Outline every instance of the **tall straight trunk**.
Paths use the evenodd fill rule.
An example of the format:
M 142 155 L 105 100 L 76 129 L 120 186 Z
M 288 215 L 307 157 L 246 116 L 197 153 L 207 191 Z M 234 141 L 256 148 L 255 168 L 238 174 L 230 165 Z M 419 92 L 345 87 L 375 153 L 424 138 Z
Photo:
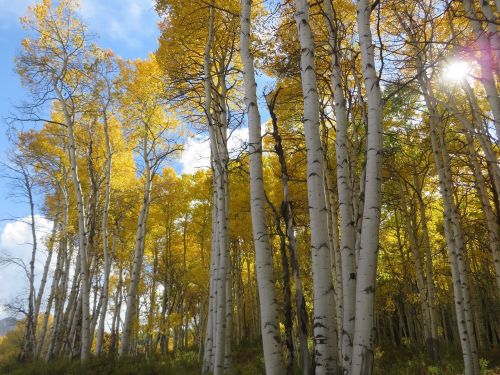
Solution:
M 213 182 L 214 187 L 212 213 L 212 233 L 211 258 L 209 295 L 209 306 L 207 328 L 206 333 L 203 372 L 213 371 L 216 345 L 215 337 L 217 302 L 217 276 L 219 247 L 218 246 L 218 235 L 217 216 L 218 210 L 217 189 L 217 185 L 214 177 Z M 203 57 L 204 65 L 204 86 L 205 100 L 204 107 L 210 138 L 212 170 L 214 176 L 216 168 L 215 161 L 217 150 L 216 151 L 212 119 L 212 75 L 211 52 L 214 39 L 214 19 L 215 15 L 214 8 L 214 0 L 211 0 L 209 9 L 208 34 Z
M 225 350 L 227 321 L 226 279 L 229 265 L 228 240 L 228 209 L 229 205 L 228 192 L 228 174 L 227 167 L 228 155 L 226 146 L 227 142 L 227 92 L 224 67 L 220 68 L 218 75 L 220 92 L 216 93 L 215 111 L 212 119 L 211 51 L 211 47 L 213 40 L 213 30 L 214 4 L 213 0 L 210 5 L 209 35 L 204 56 L 205 109 L 210 137 L 212 162 L 214 167 L 214 181 L 216 194 L 217 220 L 217 257 L 215 275 L 213 280 L 216 292 L 215 301 L 213 332 L 214 342 L 212 349 L 214 374 L 219 375 L 225 371 L 224 363 L 228 363 L 226 359 L 230 354 Z
M 314 55 L 314 43 L 313 36 L 309 22 L 309 5 L 307 0 L 295 0 L 296 12 L 295 16 L 301 48 L 301 77 L 304 102 L 304 114 L 303 118 L 307 153 L 307 178 L 308 200 L 311 234 L 311 248 L 313 279 L 314 311 L 313 325 L 315 344 L 315 373 L 319 375 L 337 373 L 337 338 L 335 332 L 336 323 L 334 317 L 334 296 L 331 275 L 331 268 L 328 232 L 323 170 L 324 156 L 322 149 L 319 128 L 320 123 L 319 114 L 319 100 Z
M 113 356 L 116 352 L 117 348 L 119 344 L 119 326 L 122 297 L 123 272 L 122 266 L 123 265 L 119 265 L 118 272 L 118 281 L 115 294 L 114 303 L 114 311 L 112 320 L 111 331 L 110 349 L 109 352 Z
M 218 205 L 219 203 L 217 197 L 217 182 L 215 176 L 215 167 L 213 171 L 214 175 L 213 181 L 214 187 L 214 205 L 215 209 L 214 218 L 214 247 L 213 251 L 214 261 L 214 273 L 211 279 L 213 283 L 213 316 L 212 333 L 211 331 L 212 339 L 212 347 L 210 363 L 211 363 L 211 371 L 213 371 L 215 363 L 217 340 L 217 331 L 218 327 L 217 322 L 218 306 L 218 296 L 219 292 L 217 282 L 218 284 L 218 276 L 220 264 L 220 260 L 221 254 L 219 242 L 219 232 Z
M 403 201 L 403 214 L 405 221 L 406 230 L 409 239 L 410 251 L 413 261 L 415 269 L 415 274 L 418 292 L 420 299 L 420 303 L 422 316 L 424 341 L 427 348 L 427 354 L 430 359 L 434 358 L 434 352 L 433 348 L 434 344 L 434 340 L 431 333 L 431 312 L 428 298 L 429 294 L 426 287 L 427 285 L 426 280 L 424 275 L 423 258 L 419 244 L 418 237 L 418 230 L 416 222 L 416 213 L 411 201 L 407 202 L 405 197 L 402 197 Z
M 80 258 L 78 252 L 76 258 L 76 265 L 72 279 L 70 291 L 67 300 L 66 308 L 64 310 L 64 306 L 66 299 L 66 289 L 65 289 L 69 282 L 69 273 L 72 266 L 71 253 L 65 257 L 65 273 L 63 277 L 63 284 L 56 295 L 56 311 L 61 316 L 57 318 L 59 322 L 57 325 L 53 323 L 53 329 L 50 346 L 46 356 L 47 361 L 53 357 L 61 355 L 65 344 L 65 338 L 69 333 L 71 322 L 76 308 L 78 296 L 78 292 L 80 285 L 80 278 L 81 274 L 80 267 Z M 66 243 L 63 245 L 67 247 L 70 244 L 67 231 L 64 236 Z M 71 243 L 70 248 L 74 251 L 79 251 L 79 249 L 75 249 Z M 67 220 L 64 227 L 67 228 Z
M 120 357 L 128 355 L 132 347 L 131 345 L 133 336 L 133 327 L 136 315 L 137 305 L 137 290 L 140 278 L 144 253 L 144 247 L 146 232 L 146 228 L 149 210 L 152 184 L 152 172 L 147 158 L 146 141 L 143 142 L 145 143 L 143 152 L 145 153 L 144 161 L 146 162 L 146 167 L 144 175 L 145 181 L 140 213 L 139 213 L 135 246 L 130 279 L 130 283 L 127 295 L 127 304 L 123 328 L 122 339 L 120 350 Z
M 216 172 L 217 190 L 217 209 L 218 239 L 218 246 L 219 250 L 216 286 L 217 290 L 216 306 L 217 306 L 216 316 L 214 370 L 214 375 L 221 375 L 225 372 L 224 364 L 227 354 L 225 349 L 227 324 L 226 319 L 226 283 L 228 267 L 227 234 L 227 222 L 226 205 L 227 183 L 226 176 L 223 168 L 219 168 L 223 163 L 219 162 L 218 172 Z
M 56 213 L 53 219 L 53 227 L 49 238 L 48 249 L 47 248 L 48 254 L 47 259 L 46 259 L 41 279 L 37 295 L 35 301 L 34 312 L 34 316 L 38 318 L 39 311 L 41 306 L 42 298 L 44 293 L 48 275 L 48 272 L 50 267 L 54 249 L 55 239 L 57 231 L 59 224 L 59 213 L 60 215 L 59 202 L 56 211 Z
M 452 187 L 453 182 L 451 176 L 451 166 L 450 157 L 446 147 L 444 131 L 440 133 L 439 141 L 443 160 L 443 170 L 445 175 L 447 188 L 450 195 L 450 216 L 456 248 L 456 258 L 460 281 L 461 290 L 463 301 L 464 316 L 466 321 L 467 330 L 469 338 L 472 356 L 473 369 L 475 374 L 479 374 L 479 361 L 477 345 L 477 337 L 473 319 L 472 302 L 470 294 L 470 287 L 468 279 L 469 268 L 467 261 L 466 247 L 464 241 L 458 208 L 453 196 Z
M 334 104 L 336 124 L 336 138 L 335 142 L 337 187 L 339 203 L 340 230 L 341 234 L 342 290 L 343 299 L 342 304 L 343 312 L 341 349 L 342 367 L 344 374 L 349 374 L 352 361 L 352 351 L 355 315 L 356 269 L 355 242 L 355 223 L 352 203 L 350 159 L 348 149 L 348 138 L 347 134 L 348 122 L 346 103 L 342 81 L 342 74 L 340 66 L 340 59 L 339 42 L 335 26 L 334 11 L 330 0 L 324 0 L 326 21 L 329 35 L 330 47 L 332 51 L 331 78 L 334 95 Z
M 437 324 L 436 305 L 434 289 L 432 254 L 428 227 L 425 204 L 422 197 L 422 185 L 419 184 L 417 171 L 415 165 L 413 165 L 413 172 L 414 185 L 417 189 L 417 194 L 419 214 L 422 231 L 422 241 L 425 252 L 426 288 L 427 295 L 426 296 L 428 302 L 430 318 L 430 333 L 432 342 L 428 343 L 428 345 L 431 349 L 431 358 L 436 361 L 439 360 L 439 343 L 437 333 Z
M 66 188 L 62 188 L 63 204 L 63 216 L 59 244 L 58 255 L 55 272 L 51 287 L 51 294 L 54 300 L 54 312 L 50 334 L 50 338 L 45 356 L 45 361 L 50 360 L 56 351 L 58 344 L 58 339 L 61 328 L 65 326 L 64 317 L 64 306 L 66 294 L 66 288 L 69 277 L 69 266 L 72 253 L 68 248 L 68 233 L 69 209 L 68 192 Z M 78 275 L 79 270 L 77 266 L 75 270 L 75 275 Z M 50 313 L 50 309 L 48 305 L 46 315 Z M 77 264 L 79 263 L 77 259 Z
M 367 101 L 367 143 L 365 175 L 363 220 L 361 230 L 360 247 L 357 272 L 355 316 L 355 326 L 353 346 L 352 374 L 372 375 L 373 369 L 375 339 L 374 318 L 374 308 L 375 284 L 378 255 L 381 200 L 381 169 L 382 147 L 382 103 L 379 81 L 375 67 L 374 47 L 370 25 L 371 4 L 369 0 L 357 0 L 357 21 L 360 44 L 364 83 Z
M 277 302 L 273 272 L 273 261 L 265 215 L 265 196 L 263 179 L 262 154 L 261 119 L 258 106 L 253 56 L 250 49 L 251 27 L 251 0 L 241 0 L 241 20 L 240 49 L 241 57 L 244 67 L 245 102 L 248 115 L 250 172 L 250 192 L 253 239 L 255 248 L 258 286 L 259 293 L 262 337 L 266 371 L 266 375 L 283 374 L 284 367 L 281 350 L 279 324 L 279 311 Z
M 337 210 L 337 199 L 330 176 L 330 170 L 328 169 L 325 154 L 325 167 L 324 171 L 325 181 L 325 190 L 328 215 L 328 226 L 330 250 L 330 258 L 332 266 L 332 275 L 334 282 L 335 308 L 336 328 L 337 338 L 338 342 L 342 342 L 343 310 L 342 304 L 343 302 L 343 291 L 342 274 L 341 259 L 339 245 L 338 217 Z M 341 347 L 339 344 L 338 353 L 339 362 L 343 362 Z
M 54 219 L 52 231 L 49 240 L 48 249 L 48 255 L 45 263 L 41 281 L 40 284 L 35 303 L 35 311 L 34 316 L 38 317 L 47 279 L 49 269 L 54 251 L 54 247 L 56 239 L 57 230 L 59 226 L 59 202 L 58 204 L 57 212 Z M 42 325 L 39 342 L 36 343 L 34 356 L 36 359 L 39 355 L 44 343 L 48 321 L 48 316 L 50 313 L 54 296 L 54 288 L 51 287 L 51 291 L 48 298 L 46 311 Z M 60 272 L 60 267 L 63 267 L 60 263 L 60 256 L 58 255 L 56 263 L 56 272 Z
M 211 245 L 210 268 L 209 299 L 209 303 L 207 313 L 207 320 L 204 347 L 204 355 L 203 360 L 202 373 L 203 373 L 213 370 L 213 355 L 214 337 L 213 335 L 215 322 L 214 318 L 215 300 L 215 278 L 216 260 L 217 238 L 216 219 L 217 210 L 216 203 L 216 193 L 214 189 L 212 204 L 212 222 Z
M 108 222 L 111 191 L 111 178 L 112 156 L 111 143 L 109 133 L 108 123 L 106 113 L 104 113 L 104 129 L 106 149 L 105 185 L 105 199 L 103 211 L 102 226 L 102 239 L 104 266 L 103 284 L 101 293 L 102 299 L 102 305 L 100 313 L 96 342 L 96 347 L 95 351 L 96 355 L 100 355 L 103 347 L 104 329 L 108 305 L 109 283 L 109 279 L 111 268 L 111 261 L 108 249 Z
M 82 314 L 81 335 L 81 351 L 80 356 L 82 361 L 88 360 L 90 352 L 90 292 L 88 258 L 87 216 L 82 188 L 80 181 L 77 164 L 77 156 L 76 152 L 77 148 L 75 139 L 74 126 L 75 125 L 67 103 L 62 93 L 58 88 L 57 81 L 53 84 L 63 111 L 69 142 L 69 150 L 68 148 L 71 170 L 71 174 L 76 197 L 78 220 L 79 253 L 80 263 L 80 285 L 81 291 L 80 293 Z
M 232 357 L 231 353 L 232 339 L 233 314 L 232 285 L 232 271 L 231 267 L 230 254 L 228 254 L 227 271 L 226 282 L 225 286 L 226 292 L 225 322 L 226 322 L 225 338 L 224 351 L 225 349 L 224 358 L 224 367 L 225 371 L 229 371 L 232 364 Z
M 32 247 L 31 257 L 27 273 L 29 285 L 28 302 L 28 310 L 26 314 L 24 333 L 21 344 L 21 350 L 18 357 L 20 361 L 25 361 L 30 360 L 34 357 L 36 350 L 36 336 L 37 316 L 35 296 L 35 263 L 38 247 L 36 232 L 35 207 L 33 192 L 33 181 L 26 166 L 23 161 L 19 159 L 17 166 L 20 170 L 23 187 L 28 201 L 30 212 L 30 223 Z

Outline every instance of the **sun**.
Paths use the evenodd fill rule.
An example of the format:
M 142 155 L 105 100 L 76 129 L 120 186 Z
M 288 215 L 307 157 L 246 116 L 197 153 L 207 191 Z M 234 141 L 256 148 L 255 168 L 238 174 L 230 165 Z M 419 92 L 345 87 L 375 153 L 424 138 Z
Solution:
M 470 75 L 472 68 L 471 64 L 467 61 L 463 60 L 450 61 L 444 68 L 443 71 L 443 77 L 446 81 L 455 82 L 461 82 Z

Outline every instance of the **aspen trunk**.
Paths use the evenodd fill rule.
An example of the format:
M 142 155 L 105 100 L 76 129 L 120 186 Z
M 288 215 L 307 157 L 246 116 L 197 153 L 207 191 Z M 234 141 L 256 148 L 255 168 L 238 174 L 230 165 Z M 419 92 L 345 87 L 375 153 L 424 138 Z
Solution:
M 57 82 L 54 82 L 54 87 L 57 93 L 63 112 L 69 140 L 69 147 L 68 151 L 69 155 L 71 170 L 71 174 L 76 196 L 78 219 L 79 251 L 81 280 L 80 283 L 81 293 L 80 293 L 82 313 L 81 338 L 81 360 L 84 361 L 88 359 L 90 352 L 90 305 L 89 296 L 90 292 L 88 259 L 87 248 L 88 247 L 87 226 L 86 228 L 88 218 L 86 212 L 84 198 L 79 176 L 77 164 L 76 146 L 74 130 L 74 122 L 67 103 L 58 87 Z
M 216 226 L 212 224 L 211 245 L 210 268 L 209 299 L 209 302 L 207 314 L 206 337 L 205 335 L 204 353 L 202 372 L 204 373 L 213 370 L 213 346 L 214 318 L 215 296 L 215 280 L 216 258 L 217 241 L 216 240 Z M 216 204 L 215 190 L 214 189 L 212 204 L 212 223 L 216 224 L 216 215 L 217 211 Z
M 104 334 L 104 328 L 108 305 L 109 283 L 109 279 L 111 268 L 111 261 L 108 250 L 108 223 L 111 189 L 111 177 L 112 157 L 111 144 L 106 114 L 104 114 L 104 129 L 106 149 L 105 187 L 105 199 L 103 211 L 102 228 L 102 234 L 104 265 L 104 279 L 101 293 L 102 299 L 102 305 L 100 313 L 96 342 L 96 355 L 100 355 L 102 351 Z
M 417 67 L 419 76 L 418 80 L 429 112 L 429 117 L 431 144 L 438 173 L 440 189 L 444 207 L 444 226 L 452 275 L 452 282 L 454 293 L 455 311 L 463 358 L 465 375 L 476 375 L 479 371 L 479 365 L 477 355 L 474 351 L 475 343 L 475 336 L 473 331 L 470 308 L 470 303 L 467 299 L 468 286 L 463 261 L 463 241 L 461 237 L 460 225 L 452 195 L 452 189 L 448 158 L 439 134 L 439 117 L 433 100 L 432 89 L 423 69 L 421 61 L 417 59 Z
M 21 350 L 18 357 L 20 361 L 25 361 L 30 360 L 34 357 L 36 350 L 36 330 L 37 322 L 35 294 L 35 261 L 38 248 L 36 233 L 35 206 L 33 195 L 33 180 L 29 173 L 26 166 L 22 160 L 18 158 L 16 167 L 19 168 L 22 181 L 22 186 L 25 191 L 26 197 L 28 201 L 30 212 L 30 224 L 32 247 L 31 258 L 29 264 L 29 268 L 27 267 L 26 271 L 28 279 L 29 288 L 28 297 L 28 310 L 26 313 L 24 333 L 21 344 Z
M 373 373 L 374 350 L 375 340 L 374 317 L 375 282 L 377 266 L 381 201 L 381 168 L 382 146 L 382 103 L 379 81 L 375 68 L 374 47 L 370 26 L 371 3 L 367 0 L 358 0 L 357 5 L 357 23 L 360 42 L 364 83 L 367 94 L 367 151 L 365 172 L 364 205 L 357 273 L 355 316 L 355 326 L 353 347 L 352 374 L 359 374 L 368 375 Z
M 257 280 L 259 293 L 262 339 L 266 371 L 266 375 L 283 374 L 284 368 L 281 351 L 278 308 L 273 273 L 273 262 L 265 216 L 265 198 L 263 178 L 262 157 L 261 120 L 258 106 L 254 68 L 254 63 L 250 45 L 251 31 L 251 0 L 241 0 L 241 20 L 240 49 L 241 57 L 244 67 L 245 103 L 248 116 L 250 168 L 250 192 L 253 239 L 255 247 L 257 274 Z
M 330 0 L 324 1 L 330 47 L 332 51 L 331 80 L 334 93 L 334 104 L 336 124 L 336 137 L 335 142 L 337 187 L 339 202 L 339 210 L 341 239 L 342 285 L 342 318 L 341 353 L 343 374 L 349 374 L 351 366 L 355 315 L 356 269 L 355 242 L 355 223 L 352 206 L 351 175 L 347 133 L 348 121 L 346 103 L 342 81 L 342 74 L 340 66 L 340 57 L 339 44 L 332 5 Z
M 303 375 L 308 375 L 312 373 L 311 359 L 308 347 L 308 320 L 304 297 L 297 252 L 297 246 L 295 234 L 294 216 L 289 194 L 289 177 L 287 165 L 281 137 L 278 126 L 278 119 L 274 110 L 275 104 L 279 90 L 279 88 L 271 99 L 267 100 L 268 109 L 272 120 L 273 132 L 272 134 L 275 141 L 275 150 L 278 156 L 281 172 L 281 178 L 283 190 L 282 215 L 285 223 L 286 233 L 290 255 L 290 260 L 295 287 L 295 296 L 297 316 L 300 347 L 300 360 Z
M 315 345 L 315 373 L 319 375 L 336 373 L 337 368 L 337 338 L 335 332 L 336 323 L 334 317 L 334 296 L 331 275 L 331 269 L 326 207 L 323 170 L 324 157 L 321 144 L 319 129 L 319 103 L 314 56 L 314 44 L 312 32 L 309 23 L 309 5 L 307 0 L 295 0 L 296 12 L 295 16 L 301 48 L 301 77 L 304 102 L 304 118 L 303 118 L 307 152 L 307 177 L 308 199 L 311 234 L 311 249 L 313 276 L 314 314 L 313 322 Z
M 439 343 L 437 333 L 437 319 L 435 302 L 432 255 L 427 221 L 427 217 L 425 211 L 425 205 L 422 196 L 422 191 L 420 186 L 417 193 L 420 217 L 420 221 L 422 226 L 423 244 L 425 251 L 426 285 L 427 299 L 429 307 L 430 321 L 430 330 L 432 342 L 428 344 L 431 348 L 432 354 L 432 359 L 436 361 L 439 359 Z M 417 179 L 416 168 L 414 168 L 414 185 L 419 186 Z
M 484 215 L 488 232 L 489 242 L 489 246 L 492 256 L 495 272 L 497 288 L 497 295 L 500 296 L 500 245 L 499 238 L 500 230 L 493 210 L 490 201 L 488 192 L 486 188 L 487 184 L 480 167 L 472 136 L 469 132 L 465 132 L 469 154 L 469 157 L 472 165 L 472 169 L 475 179 L 475 185 Z
M 152 172 L 150 168 L 147 156 L 144 159 L 146 163 L 145 177 L 145 183 L 141 208 L 138 219 L 136 239 L 130 279 L 130 283 L 127 295 L 127 305 L 123 329 L 122 340 L 120 350 L 120 357 L 128 355 L 132 347 L 131 343 L 133 336 L 133 328 L 137 307 L 137 290 L 141 273 L 144 250 L 144 246 L 146 231 L 147 220 L 149 211 L 151 189 L 152 187 Z M 146 155 L 146 150 L 143 151 Z

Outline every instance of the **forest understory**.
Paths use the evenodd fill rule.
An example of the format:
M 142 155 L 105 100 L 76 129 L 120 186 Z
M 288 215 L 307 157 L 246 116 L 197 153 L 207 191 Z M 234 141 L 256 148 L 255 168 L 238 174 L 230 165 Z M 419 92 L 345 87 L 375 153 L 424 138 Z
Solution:
M 48 363 L 44 361 L 37 361 L 22 363 L 13 359 L 0 363 L 0 374 L 25 375 L 91 375 L 95 374 L 114 375 L 195 375 L 201 374 L 197 348 L 194 349 L 171 354 L 166 357 L 162 356 L 147 357 L 143 355 L 119 359 L 114 357 L 93 358 L 84 364 L 69 358 L 56 360 Z M 425 352 L 418 349 L 402 346 L 394 347 L 388 345 L 385 349 L 377 348 L 376 360 L 373 375 L 458 375 L 463 374 L 463 366 L 461 354 L 458 350 L 444 353 L 440 360 L 432 362 L 426 356 Z M 235 349 L 234 354 L 234 366 L 226 373 L 230 375 L 258 375 L 265 374 L 264 357 L 258 341 Z M 480 354 L 480 375 L 495 375 L 500 374 L 500 350 Z M 300 367 L 294 367 L 292 374 L 297 375 L 302 374 Z

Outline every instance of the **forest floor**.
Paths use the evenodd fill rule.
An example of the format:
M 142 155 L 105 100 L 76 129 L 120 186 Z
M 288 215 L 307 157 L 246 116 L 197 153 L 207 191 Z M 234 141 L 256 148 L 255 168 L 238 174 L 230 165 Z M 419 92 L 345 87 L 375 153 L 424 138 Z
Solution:
M 92 359 L 82 366 L 78 360 L 62 359 L 48 363 L 41 362 L 21 363 L 14 361 L 0 362 L 0 374 L 19 375 L 101 375 L 154 375 L 158 374 L 167 375 L 196 375 L 201 374 L 197 351 L 186 351 L 164 358 L 133 357 L 122 359 L 106 358 Z M 375 375 L 458 375 L 463 374 L 461 359 L 458 352 L 443 353 L 440 363 L 431 363 L 427 361 L 424 354 L 417 350 L 404 347 L 379 349 L 376 355 Z M 233 369 L 227 375 L 265 375 L 262 351 L 257 347 L 246 347 L 235 352 L 233 356 Z M 481 353 L 481 375 L 500 375 L 500 351 L 498 348 L 495 352 Z M 298 368 L 296 374 L 301 374 Z

